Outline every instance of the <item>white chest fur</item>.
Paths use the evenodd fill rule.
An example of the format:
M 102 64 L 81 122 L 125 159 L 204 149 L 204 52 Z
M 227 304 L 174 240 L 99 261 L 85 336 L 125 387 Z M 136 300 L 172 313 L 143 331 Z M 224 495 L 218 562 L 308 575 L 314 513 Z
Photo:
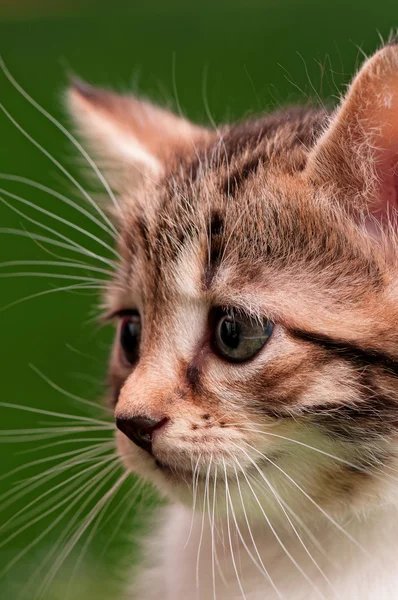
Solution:
M 270 600 L 281 598 L 288 600 L 311 600 L 316 598 L 350 600 L 398 600 L 398 514 L 395 510 L 382 511 L 365 519 L 352 519 L 344 525 L 345 534 L 330 523 L 318 524 L 312 531 L 297 529 L 297 534 L 287 528 L 276 533 L 261 525 L 252 527 L 254 542 L 246 533 L 240 538 L 231 518 L 229 530 L 227 522 L 219 523 L 213 535 L 207 517 L 203 520 L 201 514 L 195 515 L 190 536 L 192 514 L 187 508 L 180 506 L 166 508 L 163 522 L 157 534 L 147 541 L 147 556 L 151 566 L 141 571 L 139 584 L 133 587 L 132 598 L 139 600 Z

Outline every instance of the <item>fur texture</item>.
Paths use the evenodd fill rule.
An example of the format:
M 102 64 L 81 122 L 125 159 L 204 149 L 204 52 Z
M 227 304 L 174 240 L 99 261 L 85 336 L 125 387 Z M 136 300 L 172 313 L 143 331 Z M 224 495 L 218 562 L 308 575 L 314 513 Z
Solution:
M 331 114 L 318 110 L 296 108 L 210 131 L 151 104 L 78 83 L 70 90 L 69 101 L 77 124 L 103 162 L 117 193 L 120 263 L 106 298 L 109 319 L 134 311 L 140 314 L 142 329 L 138 360 L 133 367 L 123 360 L 119 325 L 111 360 L 109 379 L 117 418 L 128 420 L 139 416 L 167 423 L 152 436 L 152 455 L 118 431 L 116 440 L 127 467 L 154 483 L 172 502 L 148 549 L 149 570 L 141 570 L 141 587 L 134 586 L 132 596 L 142 600 L 162 597 L 172 600 L 211 599 L 338 598 L 354 600 L 398 598 L 396 575 L 397 538 L 396 493 L 398 398 L 398 307 L 396 234 L 398 122 L 398 47 L 392 42 L 364 64 L 337 110 Z M 217 309 L 226 308 L 256 320 L 269 319 L 275 326 L 270 340 L 252 359 L 239 363 L 228 362 L 214 351 L 213 340 Z

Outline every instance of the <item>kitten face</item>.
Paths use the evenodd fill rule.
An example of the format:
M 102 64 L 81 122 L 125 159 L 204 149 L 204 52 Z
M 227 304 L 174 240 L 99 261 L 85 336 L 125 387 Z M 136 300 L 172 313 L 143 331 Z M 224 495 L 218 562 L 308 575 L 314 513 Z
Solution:
M 114 166 L 109 173 L 119 192 L 120 265 L 107 295 L 108 314 L 118 325 L 109 373 L 115 407 L 118 447 L 127 467 L 156 483 L 166 494 L 192 504 L 192 484 L 204 494 L 217 479 L 219 494 L 225 497 L 222 481 L 228 479 L 230 493 L 240 496 L 242 487 L 251 490 L 246 501 L 252 514 L 262 516 L 255 498 L 255 480 L 262 480 L 268 511 L 277 506 L 280 490 L 289 495 L 289 506 L 314 512 L 313 503 L 334 508 L 375 502 L 384 492 L 377 465 L 394 461 L 398 359 L 394 233 L 385 227 L 395 200 L 395 120 L 386 125 L 392 109 L 388 106 L 381 117 L 372 107 L 372 94 L 398 64 L 398 48 L 389 45 L 364 66 L 338 112 L 332 117 L 318 111 L 290 110 L 209 133 L 146 103 L 78 85 L 70 94 L 77 120 L 96 145 L 106 142 Z M 398 77 L 388 89 L 390 104 L 398 100 Z

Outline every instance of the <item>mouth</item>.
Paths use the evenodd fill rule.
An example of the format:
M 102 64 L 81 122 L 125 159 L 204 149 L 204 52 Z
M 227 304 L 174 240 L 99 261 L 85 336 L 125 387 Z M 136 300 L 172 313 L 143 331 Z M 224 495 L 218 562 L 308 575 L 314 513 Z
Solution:
M 158 459 L 155 459 L 154 461 L 157 468 L 160 471 L 169 479 L 171 479 L 175 482 L 177 481 L 184 482 L 188 484 L 192 484 L 194 478 L 194 474 L 191 469 L 186 469 L 182 467 L 178 467 L 165 463 Z M 205 477 L 199 472 L 195 474 L 195 478 L 202 479 Z
M 164 470 L 169 469 L 168 465 L 167 465 L 159 460 L 160 459 L 155 459 L 155 463 L 157 467 L 161 470 Z

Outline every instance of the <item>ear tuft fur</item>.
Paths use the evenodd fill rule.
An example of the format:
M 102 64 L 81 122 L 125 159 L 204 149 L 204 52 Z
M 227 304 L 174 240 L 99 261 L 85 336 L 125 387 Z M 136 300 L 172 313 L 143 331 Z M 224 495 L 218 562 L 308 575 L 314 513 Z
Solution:
M 191 151 L 196 143 L 202 138 L 207 136 L 207 131 L 192 124 L 187 120 L 149 102 L 126 94 L 118 94 L 102 88 L 98 88 L 73 77 L 67 93 L 68 108 L 81 134 L 86 140 L 97 157 L 105 163 L 105 168 L 132 173 L 138 176 L 143 174 L 152 180 L 159 180 L 175 154 L 187 149 Z
M 389 36 L 388 42 L 387 40 L 386 46 L 391 46 L 398 45 L 398 31 L 396 30 L 392 30 Z
M 96 88 L 90 84 L 75 76 L 70 77 L 70 90 L 73 90 L 89 101 L 95 101 L 97 93 Z

